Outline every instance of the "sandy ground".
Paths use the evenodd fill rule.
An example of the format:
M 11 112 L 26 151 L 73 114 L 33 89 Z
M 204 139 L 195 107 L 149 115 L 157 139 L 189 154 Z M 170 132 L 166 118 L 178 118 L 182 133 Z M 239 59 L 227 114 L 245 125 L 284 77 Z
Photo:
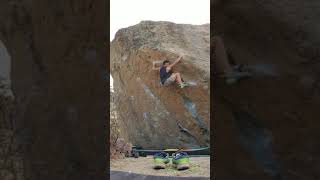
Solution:
M 125 171 L 134 173 L 150 175 L 163 176 L 170 176 L 193 177 L 209 177 L 210 175 L 210 157 L 191 157 L 190 160 L 190 164 L 191 168 L 187 169 L 189 170 L 178 171 L 171 166 L 171 161 L 169 164 L 166 169 L 164 169 L 156 170 L 152 168 L 153 164 L 153 159 L 152 155 L 147 157 L 131 158 L 120 159 L 116 160 L 111 160 L 110 166 L 111 170 L 120 171 Z

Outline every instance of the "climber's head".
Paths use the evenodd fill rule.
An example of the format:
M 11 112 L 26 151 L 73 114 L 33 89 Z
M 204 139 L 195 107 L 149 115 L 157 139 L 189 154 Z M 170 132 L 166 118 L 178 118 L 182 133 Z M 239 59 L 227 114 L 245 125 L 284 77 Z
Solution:
M 169 60 L 165 60 L 164 62 L 163 60 L 163 66 L 166 67 L 170 65 L 170 61 Z

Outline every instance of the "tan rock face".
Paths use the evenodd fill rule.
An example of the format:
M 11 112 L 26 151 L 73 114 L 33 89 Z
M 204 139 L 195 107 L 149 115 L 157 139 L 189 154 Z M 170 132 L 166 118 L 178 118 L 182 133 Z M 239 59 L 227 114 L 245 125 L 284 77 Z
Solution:
M 114 79 L 114 87 L 117 98 L 117 105 L 122 126 L 121 129 L 125 131 L 130 141 L 135 145 L 139 145 L 146 148 L 192 147 L 205 146 L 209 145 L 210 108 L 209 75 L 210 77 L 209 44 L 209 25 L 194 26 L 192 25 L 181 25 L 168 22 L 158 22 L 144 21 L 139 24 L 131 27 L 119 30 L 111 44 L 111 72 Z M 164 87 L 160 86 L 160 81 L 159 72 L 152 70 L 152 63 L 156 61 L 162 61 L 166 59 L 174 60 L 181 54 L 185 54 L 184 58 L 174 69 L 174 71 L 180 72 L 185 80 L 194 82 L 196 86 L 181 89 L 175 84 L 168 87 Z

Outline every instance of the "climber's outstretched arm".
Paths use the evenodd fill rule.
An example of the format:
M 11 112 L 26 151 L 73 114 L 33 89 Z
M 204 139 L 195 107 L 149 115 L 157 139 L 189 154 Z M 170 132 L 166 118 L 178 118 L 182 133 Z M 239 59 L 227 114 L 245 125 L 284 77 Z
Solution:
M 160 71 L 160 67 L 155 67 L 156 62 L 153 62 L 152 70 L 155 70 Z
M 183 56 L 184 55 L 180 55 L 175 61 L 175 62 L 170 65 L 169 68 L 170 69 L 180 61 Z

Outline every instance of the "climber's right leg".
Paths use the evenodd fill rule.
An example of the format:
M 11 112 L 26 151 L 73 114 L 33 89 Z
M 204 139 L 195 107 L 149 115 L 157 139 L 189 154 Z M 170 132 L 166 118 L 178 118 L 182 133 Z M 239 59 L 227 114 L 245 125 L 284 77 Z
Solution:
M 170 78 L 175 80 L 179 85 L 182 84 L 182 81 L 180 73 L 173 73 Z
M 169 77 L 172 79 L 176 82 L 178 83 L 176 84 L 179 84 L 181 88 L 184 88 L 187 84 L 183 82 L 182 78 L 181 77 L 180 73 L 174 73 Z

